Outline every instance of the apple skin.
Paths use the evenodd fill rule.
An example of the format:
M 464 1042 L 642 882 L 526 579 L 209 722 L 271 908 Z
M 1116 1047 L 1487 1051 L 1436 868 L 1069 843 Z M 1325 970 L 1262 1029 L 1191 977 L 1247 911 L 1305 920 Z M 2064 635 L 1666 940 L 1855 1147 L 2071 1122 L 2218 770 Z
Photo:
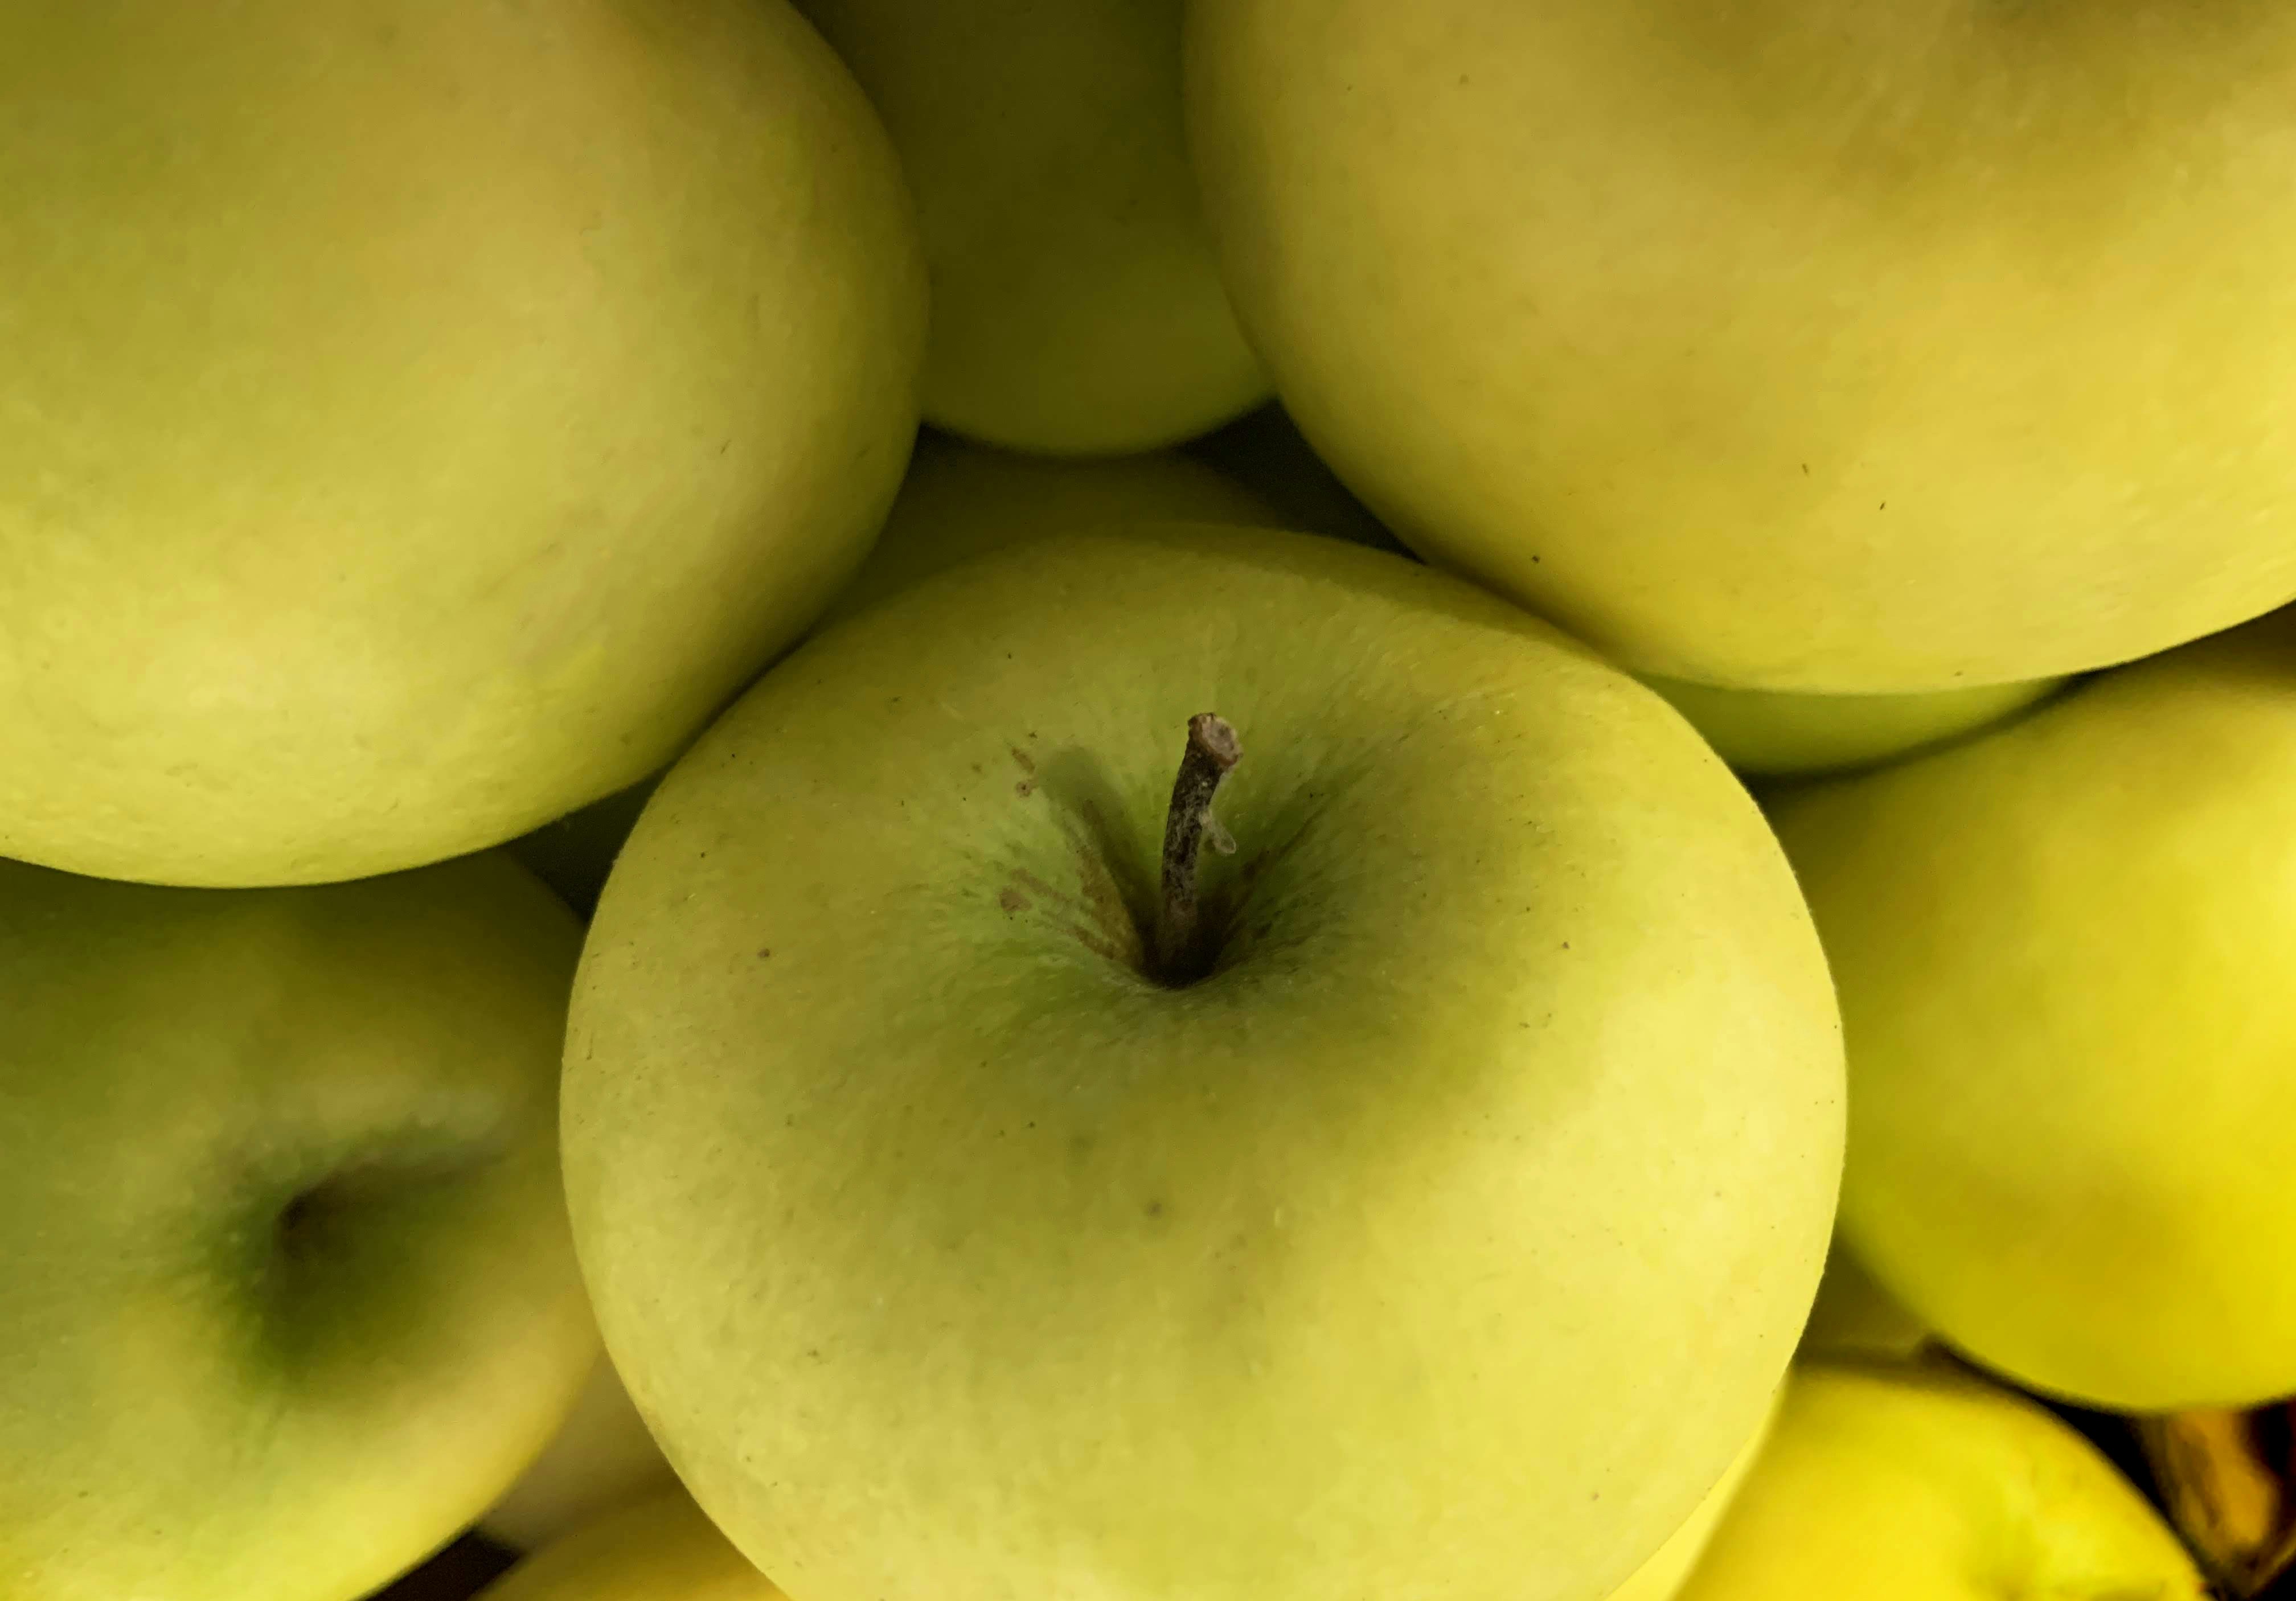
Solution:
M 1267 399 L 1269 382 L 1234 321 L 1205 229 L 1182 129 L 1179 0 L 799 0 L 800 7 L 849 63 L 890 131 L 915 198 L 934 293 L 922 403 L 927 421 L 985 444 L 1050 455 L 1126 453 L 1160 448 L 1204 432 Z
M 1760 1419 L 1809 1307 L 1831 1225 L 1843 1103 L 1832 989 L 1790 874 L 1743 789 L 1659 698 L 1534 618 L 1437 572 L 1329 538 L 1255 529 L 1145 528 L 1044 539 L 955 568 L 815 638 L 766 677 L 671 770 L 622 853 L 592 923 L 570 1022 L 562 1129 L 570 1206 L 603 1335 L 640 1411 L 704 1509 L 771 1578 L 807 1601 L 987 1601 L 1019 1594 L 1269 1601 L 1341 1593 L 1599 1601 L 1686 1518 Z M 1240 854 L 1213 856 L 1205 896 L 1236 917 L 1215 975 L 1173 990 L 1130 963 L 1186 718 L 1210 707 L 1234 721 L 1247 752 L 1218 807 Z
M 1862 1601 L 2016 1601 L 2043 1597 L 2076 1601 L 2202 1601 L 2208 1592 L 2187 1552 L 2130 1483 L 2077 1431 L 2030 1399 L 1941 1364 L 1906 1367 L 1796 1366 L 1771 1437 L 1680 1594 L 1680 1601 L 1814 1601 L 1814 1597 L 1857 1597 Z
M 1928 1327 L 1876 1281 L 1838 1232 L 1831 1246 L 1808 1319 L 1797 1351 L 1797 1360 L 1818 1360 L 1833 1358 L 1912 1360 L 1930 1347 L 1933 1336 Z
M 2138 1411 L 2247 1406 L 2296 1391 L 2296 1278 L 2280 1269 L 2296 1254 L 2296 1186 L 2290 1186 L 2285 1131 L 2296 1126 L 2296 836 L 2286 825 L 2296 783 L 2296 610 L 2284 612 L 2087 682 L 2007 728 L 1886 770 L 1802 787 L 1773 800 L 1770 813 L 1816 913 L 1841 993 L 1853 1102 L 1841 1230 L 1881 1283 L 1949 1344 L 2031 1388 L 2103 1409 Z
M 684 1491 L 671 1487 L 640 1500 L 562 1538 L 532 1556 L 481 1592 L 475 1601 L 787 1601 L 782 1592 L 729 1543 Z
M 898 495 L 865 564 L 824 613 L 823 625 L 861 610 L 957 562 L 1026 540 L 1108 523 L 1164 520 L 1278 526 L 1283 518 L 1275 506 L 1210 466 L 1171 451 L 1083 461 L 1032 457 L 929 433 L 921 435 Z
M 1831 695 L 1725 689 L 1647 674 L 1644 680 L 1688 719 L 1734 772 L 1751 778 L 1797 778 L 1876 765 L 1970 735 L 2026 710 L 2064 685 L 2063 677 L 1919 693 Z
M 512 1550 L 532 1551 L 615 1509 L 676 1483 L 675 1477 L 609 1360 L 601 1354 L 553 1439 L 521 1477 L 476 1523 L 479 1533 Z
M 545 6 L 245 0 L 225 26 L 169 0 L 1 7 L 0 304 L 8 307 L 0 396 L 0 853 L 94 876 L 218 886 L 347 880 L 503 842 L 655 772 L 813 618 L 859 563 L 898 485 L 915 421 L 927 289 L 916 228 L 891 147 L 850 76 L 783 0 L 568 0 Z
M 513 1480 L 559 1424 L 598 1351 L 568 1231 L 556 1155 L 557 1064 L 579 928 L 547 890 L 506 857 L 493 854 L 340 886 L 217 893 L 117 884 L 0 862 L 0 1532 L 8 1601 L 342 1601 L 393 1578 L 455 1534 Z
M 1752 1469 L 1771 1431 L 1784 1391 L 1781 1385 L 1768 1409 L 1722 1475 L 1701 1500 L 1687 1520 L 1620 1587 L 1611 1592 L 1606 1601 L 1672 1601 L 1679 1595 L 1720 1521 Z
M 1306 437 L 1405 543 L 1555 620 L 1635 670 L 1732 687 L 1893 694 L 2063 674 L 2130 660 L 2256 616 L 2296 595 L 2296 219 L 2284 203 L 2296 123 L 2296 12 L 2284 6 L 1980 9 L 1940 0 L 1844 7 L 1813 0 L 1719 7 L 1697 0 L 1199 0 L 1188 11 L 1185 108 L 1206 211 L 1239 316 Z

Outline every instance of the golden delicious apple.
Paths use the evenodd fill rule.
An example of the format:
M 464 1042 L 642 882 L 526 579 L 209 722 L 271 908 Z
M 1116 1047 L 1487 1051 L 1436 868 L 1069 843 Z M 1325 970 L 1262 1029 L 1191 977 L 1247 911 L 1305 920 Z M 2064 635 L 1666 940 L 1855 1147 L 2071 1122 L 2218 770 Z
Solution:
M 985 1601 L 1021 1595 L 1268 1601 L 1338 1594 L 1589 1601 L 1623 1581 L 1693 1510 L 1761 1418 L 1810 1305 L 1832 1220 L 1842 1105 L 1833 991 L 1789 870 L 1745 791 L 1658 697 L 1538 621 L 1441 573 L 1333 539 L 1262 529 L 1140 527 L 1039 540 L 953 568 L 815 637 L 753 687 L 670 771 L 623 850 L 593 920 L 570 1025 L 563 1119 L 568 1193 L 601 1330 L 636 1403 L 701 1506 L 754 1563 L 805 1601 Z
M 1880 1368 L 1797 1366 L 1769 1439 L 1680 1594 L 1680 1601 L 2202 1601 L 2206 1591 L 2189 1556 L 2131 1483 L 2079 1433 L 2033 1401 L 1945 1366 Z
M 845 59 L 883 117 L 915 196 L 934 291 L 922 409 L 929 421 L 988 444 L 1051 454 L 1148 451 L 1202 433 L 1266 399 L 1268 381 L 1234 322 L 1207 237 L 1184 137 L 1180 97 L 1180 0 L 797 0 Z
M 1185 102 L 1207 214 L 1241 320 L 1305 434 L 1371 508 L 1413 548 L 1546 614 L 1636 670 L 1723 685 L 1827 692 L 1928 690 L 2044 677 L 2131 659 L 2259 614 L 2296 593 L 2296 216 L 2286 203 L 2296 124 L 2296 11 L 2284 5 L 1971 6 L 1950 0 L 1776 0 L 1719 6 L 1696 0 L 1200 0 L 1189 9 Z
M 1949 1343 L 2031 1387 L 2118 1410 L 2243 1405 L 2296 1392 L 2296 1202 L 2286 1137 L 2296 1118 L 2296 610 L 2284 612 L 2087 682 L 2007 728 L 1891 768 L 1802 787 L 1773 801 L 1771 815 L 1813 906 L 1841 997 L 1853 1106 L 1842 1205 L 1842 1233 L 1883 1285 Z
M 477 1522 L 479 1532 L 496 1543 L 516 1550 L 531 1551 L 586 1523 L 676 1481 L 609 1360 L 601 1355 L 555 1435 L 517 1482 Z
M 1751 777 L 1797 777 L 1880 764 L 1997 723 L 2043 699 L 2066 682 L 2056 677 L 1959 690 L 1898 694 L 1837 695 L 1726 689 L 1647 674 L 1644 679 L 1682 713 L 1734 771 Z
M 783 0 L 565 0 L 547 6 L 447 4 L 433 0 L 244 0 L 222 15 L 172 0 L 0 9 L 0 853 L 102 876 L 208 886 L 339 880 L 440 859 L 506 839 L 657 771 L 768 658 L 797 637 L 858 564 L 896 488 L 914 428 L 927 289 L 914 220 L 890 144 L 849 75 Z
M 1797 1360 L 1841 1358 L 1909 1360 L 1923 1352 L 1931 1342 L 1931 1331 L 1874 1279 L 1839 1234 L 1832 1242 L 1810 1313 L 1797 1350 Z
M 782 1592 L 730 1544 L 682 1490 L 672 1488 L 657 1493 L 562 1538 L 524 1561 L 480 1594 L 476 1601 L 784 1601 Z
M 1606 1601 L 1671 1601 L 1678 1596 L 1715 1530 L 1753 1466 L 1770 1432 L 1784 1390 L 1782 1385 L 1771 1406 L 1720 1478 L 1703 1497 L 1687 1520 L 1618 1589 L 1611 1592 Z
M 1066 460 L 1031 457 L 928 434 L 920 437 L 901 489 L 868 560 L 824 614 L 824 623 L 854 614 L 947 567 L 1014 543 L 1100 524 L 1157 519 L 1275 526 L 1283 518 L 1274 507 L 1224 474 L 1178 453 L 1158 452 L 1128 457 Z
M 558 1058 L 579 928 L 546 889 L 506 857 L 494 854 L 333 887 L 225 892 L 155 888 L 0 862 L 0 1593 L 14 1601 L 344 1601 L 407 1569 L 472 1520 L 520 1474 L 559 1424 L 598 1350 L 570 1241 L 556 1154 Z

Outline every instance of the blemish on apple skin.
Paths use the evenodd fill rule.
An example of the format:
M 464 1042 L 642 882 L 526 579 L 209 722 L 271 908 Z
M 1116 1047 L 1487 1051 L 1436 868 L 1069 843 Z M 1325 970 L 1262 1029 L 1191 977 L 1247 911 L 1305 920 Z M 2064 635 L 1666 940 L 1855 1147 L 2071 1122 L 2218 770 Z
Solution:
M 1010 747 L 1011 753 L 1015 762 L 1024 772 L 1033 774 L 1036 771 L 1036 764 L 1032 757 L 1019 746 Z
M 1032 780 L 1024 779 L 1015 782 L 1013 787 L 1015 794 L 1025 798 L 1035 793 L 1036 785 Z
M 770 948 L 760 947 L 757 953 L 758 958 L 761 960 L 769 959 L 772 954 Z
M 999 906 L 1009 914 L 1016 914 L 1028 909 L 1030 903 L 1018 890 L 1009 887 L 1002 891 L 998 898 Z

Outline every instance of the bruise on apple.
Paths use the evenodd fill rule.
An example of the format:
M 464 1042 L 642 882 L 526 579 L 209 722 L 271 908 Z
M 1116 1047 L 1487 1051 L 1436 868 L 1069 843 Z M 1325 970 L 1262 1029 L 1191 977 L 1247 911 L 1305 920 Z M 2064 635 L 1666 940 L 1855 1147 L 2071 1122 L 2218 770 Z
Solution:
M 2173 1520 L 2211 1577 L 2228 1596 L 2243 1601 L 2286 1589 L 2275 1581 L 2296 1578 L 2296 1399 L 2251 1409 L 2200 1409 L 2141 1418 L 2137 1430 Z

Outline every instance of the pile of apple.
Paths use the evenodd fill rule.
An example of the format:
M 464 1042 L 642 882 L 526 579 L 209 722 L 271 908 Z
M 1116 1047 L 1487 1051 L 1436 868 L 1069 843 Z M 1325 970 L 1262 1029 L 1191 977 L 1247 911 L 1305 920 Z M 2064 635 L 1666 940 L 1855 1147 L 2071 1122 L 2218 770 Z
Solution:
M 2181 1601 L 2264 1594 L 2296 1550 L 2296 7 L 1543 0 L 0 0 L 0 1601 Z

